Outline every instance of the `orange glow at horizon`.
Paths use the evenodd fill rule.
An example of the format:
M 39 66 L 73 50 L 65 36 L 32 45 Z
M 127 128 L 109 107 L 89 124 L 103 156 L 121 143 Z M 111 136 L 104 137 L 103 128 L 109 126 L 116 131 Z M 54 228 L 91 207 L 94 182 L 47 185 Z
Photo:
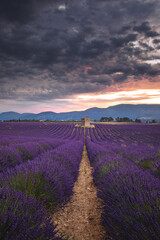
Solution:
M 111 92 L 107 94 L 88 94 L 80 95 L 78 98 L 82 100 L 101 100 L 114 100 L 123 98 L 125 101 L 125 98 L 130 98 L 132 100 L 139 98 L 141 98 L 138 100 L 145 98 L 149 98 L 152 103 L 153 98 L 158 100 L 157 104 L 158 103 L 160 103 L 160 90 L 154 89 L 151 90 L 147 89 L 141 89 L 139 90 L 129 91 Z
M 134 91 L 127 90 L 116 92 L 103 93 L 96 94 L 98 93 L 92 94 L 82 94 L 66 99 L 66 108 L 68 109 L 63 110 L 59 107 L 58 112 L 65 111 L 65 112 L 70 111 L 78 110 L 78 111 L 87 109 L 93 107 L 105 108 L 111 106 L 121 104 L 160 104 L 160 89 L 139 89 L 137 90 L 132 90 Z M 64 101 L 63 99 L 59 99 L 59 103 Z
M 121 104 L 160 104 L 160 82 L 157 77 L 157 81 L 151 81 L 144 79 L 137 81 L 132 80 L 124 83 L 118 83 L 108 86 L 102 90 L 98 92 L 76 94 L 65 96 L 60 99 L 59 98 L 45 101 L 41 102 L 31 102 L 31 105 L 29 106 L 27 101 L 19 101 L 17 107 L 17 101 L 7 100 L 8 108 L 2 107 L 6 105 L 1 100 L 0 107 L 2 112 L 9 111 L 16 106 L 18 112 L 24 113 L 25 112 L 32 112 L 37 113 L 45 111 L 51 111 L 59 113 L 59 112 L 82 111 L 94 107 L 105 108 L 116 105 Z M 24 90 L 19 89 L 20 92 Z M 5 102 L 6 104 L 6 99 Z

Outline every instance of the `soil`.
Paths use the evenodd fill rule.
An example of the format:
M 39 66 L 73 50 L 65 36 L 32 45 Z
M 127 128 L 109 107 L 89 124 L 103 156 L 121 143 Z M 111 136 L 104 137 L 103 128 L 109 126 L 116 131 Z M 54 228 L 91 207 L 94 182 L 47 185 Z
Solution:
M 57 230 L 59 230 L 59 234 L 61 237 L 64 233 L 65 238 L 63 239 L 76 240 L 101 240 L 105 239 L 105 232 L 102 226 L 101 221 L 101 217 L 102 207 L 101 200 L 97 196 L 97 191 L 94 185 L 93 186 L 93 181 L 91 173 L 91 168 L 87 154 L 86 147 L 85 145 L 79 171 L 79 175 L 74 187 L 74 193 L 71 198 L 70 202 L 66 204 L 64 208 L 54 214 L 53 218 L 55 223 L 57 224 Z

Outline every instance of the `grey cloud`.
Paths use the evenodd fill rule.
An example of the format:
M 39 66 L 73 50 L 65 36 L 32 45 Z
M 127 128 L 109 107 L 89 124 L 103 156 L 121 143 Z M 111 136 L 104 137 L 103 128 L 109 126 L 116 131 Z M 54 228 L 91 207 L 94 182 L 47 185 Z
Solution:
M 113 46 L 114 47 L 121 47 L 125 44 L 129 44 L 128 43 L 136 40 L 137 38 L 137 34 L 130 34 L 124 37 L 111 38 L 111 43 Z
M 148 22 L 143 22 L 141 25 L 137 26 L 134 27 L 133 30 L 139 32 L 139 33 L 143 33 L 147 36 L 145 37 L 156 37 L 160 35 L 158 32 L 152 30 L 151 27 L 150 27 Z
M 137 80 L 143 76 L 150 78 L 157 77 L 160 73 L 158 68 L 151 65 L 138 62 L 152 59 L 156 56 L 155 51 L 159 48 L 158 27 L 153 26 L 152 21 L 154 13 L 159 6 L 157 0 L 151 1 L 143 0 L 110 1 L 102 0 L 98 1 L 94 0 L 82 1 L 75 0 L 71 1 L 31 0 L 27 1 L 22 0 L 8 1 L 1 0 L 0 16 L 0 65 L 1 69 L 0 76 L 0 82 L 1 88 L 6 93 L 8 88 L 8 94 L 0 93 L 4 99 L 5 96 L 15 98 L 19 96 L 34 100 L 58 98 L 62 96 L 66 96 L 70 93 L 94 92 L 115 83 L 110 81 L 111 77 L 116 82 L 125 82 L 132 74 Z M 21 88 L 31 87 L 36 90 L 39 86 L 40 91 L 27 92 L 27 90 L 25 95 L 15 91 L 12 86 L 16 83 Z M 63 11 L 57 10 L 60 4 L 66 4 L 66 8 Z M 152 39 L 154 47 L 149 45 L 148 38 Z M 134 46 L 135 41 L 140 45 Z M 117 72 L 123 73 L 116 76 Z M 87 69 L 86 66 L 93 67 Z M 42 88 L 42 81 L 44 84 Z
M 148 51 L 150 52 L 154 50 L 155 49 L 147 44 L 148 43 L 143 42 L 139 42 L 140 45 Z
M 160 39 L 154 39 L 153 42 L 155 44 L 159 44 L 160 43 Z
M 48 0 L 26 0 L 28 1 L 22 0 L 13 0 L 15 1 L 9 0 L 1 0 L 0 3 L 0 17 L 1 19 L 5 19 L 10 22 L 16 22 L 21 23 L 23 24 L 28 22 L 29 21 L 33 20 L 34 15 L 41 9 L 41 10 L 45 7 L 52 3 L 56 3 L 59 1 L 57 0 L 52 0 L 54 1 Z
M 159 69 L 155 67 L 153 67 L 149 64 L 145 63 L 141 64 L 136 63 L 135 62 L 133 71 L 132 73 L 137 76 L 142 75 L 140 76 L 148 75 L 152 77 L 153 77 L 160 74 L 160 69 Z

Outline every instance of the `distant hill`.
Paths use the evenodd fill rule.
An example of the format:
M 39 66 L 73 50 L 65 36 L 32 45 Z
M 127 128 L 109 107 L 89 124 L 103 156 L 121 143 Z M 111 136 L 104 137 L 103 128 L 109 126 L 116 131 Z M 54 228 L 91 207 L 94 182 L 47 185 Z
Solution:
M 139 104 L 135 105 L 131 104 L 121 104 L 119 105 L 113 106 L 106 108 L 98 108 L 96 107 L 88 109 L 84 111 L 62 112 L 63 113 L 47 112 L 42 112 L 37 114 L 31 113 L 22 113 L 22 114 L 15 112 L 6 112 L 0 113 L 0 120 L 12 120 L 14 119 L 19 120 L 17 119 L 23 120 L 27 119 L 28 120 L 32 119 L 35 120 L 79 120 L 83 117 L 87 116 L 91 118 L 91 120 L 100 120 L 101 117 L 114 117 L 112 118 L 121 117 L 126 117 L 130 118 L 134 120 L 134 119 L 138 118 L 145 121 L 154 119 L 158 121 L 160 121 L 160 104 Z

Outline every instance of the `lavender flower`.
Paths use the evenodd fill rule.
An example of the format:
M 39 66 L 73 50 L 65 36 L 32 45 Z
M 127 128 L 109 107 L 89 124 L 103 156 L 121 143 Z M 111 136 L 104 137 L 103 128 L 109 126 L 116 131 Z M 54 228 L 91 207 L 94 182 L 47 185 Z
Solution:
M 51 220 L 48 216 L 42 205 L 34 198 L 30 196 L 26 198 L 25 194 L 19 191 L 12 190 L 8 188 L 2 188 L 0 191 L 0 239 L 3 240 L 22 240 L 20 239 L 26 240 L 31 239 L 38 240 L 42 239 L 43 240 L 56 240 L 61 239 L 56 236 L 55 226 Z

